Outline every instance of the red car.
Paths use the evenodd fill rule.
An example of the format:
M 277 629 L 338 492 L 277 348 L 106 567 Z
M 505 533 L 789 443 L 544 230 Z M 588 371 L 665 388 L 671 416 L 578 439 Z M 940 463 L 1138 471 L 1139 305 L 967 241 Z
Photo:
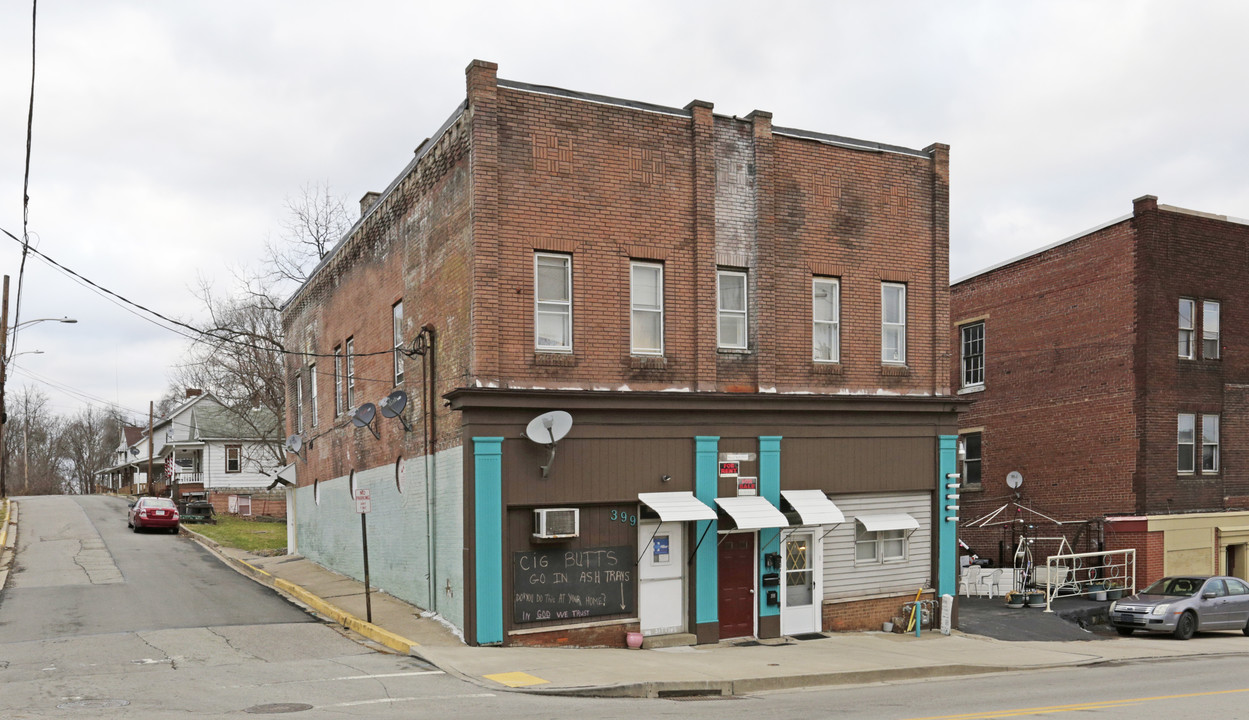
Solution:
M 136 533 L 145 528 L 152 528 L 165 529 L 172 533 L 177 533 L 179 526 L 179 514 L 175 504 L 170 498 L 154 497 L 142 497 L 131 507 L 128 513 L 128 525 Z

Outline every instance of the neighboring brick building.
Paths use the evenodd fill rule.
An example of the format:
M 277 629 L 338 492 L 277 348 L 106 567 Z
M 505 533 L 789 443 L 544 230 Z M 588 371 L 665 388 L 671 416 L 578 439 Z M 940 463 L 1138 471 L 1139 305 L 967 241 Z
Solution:
M 942 329 L 948 326 L 948 148 L 938 144 L 921 151 L 772 126 L 768 112 L 726 118 L 700 100 L 678 109 L 496 79 L 495 64 L 476 61 L 467 69 L 467 98 L 385 191 L 364 196 L 361 219 L 283 308 L 289 355 L 288 428 L 303 439 L 291 512 L 300 553 L 344 573 L 360 576 L 359 523 L 349 496 L 353 487 L 371 490 L 370 567 L 373 583 L 447 619 L 473 644 L 623 644 L 628 630 L 707 641 L 835 628 L 877 628 L 918 590 L 954 592 L 953 522 L 945 522 L 944 474 L 953 472 L 957 401 L 950 394 Z M 572 430 L 551 449 L 524 436 L 531 420 L 550 411 L 568 412 Z M 403 421 L 378 417 L 368 427 L 352 426 L 353 410 L 401 391 L 407 392 Z
M 952 285 L 954 381 L 959 393 L 974 402 L 960 420 L 968 461 L 964 463 L 960 538 L 980 554 L 1008 564 L 1023 526 L 1033 524 L 1039 537 L 1064 535 L 1074 542 L 1076 552 L 1137 548 L 1137 583 L 1178 572 L 1229 573 L 1247 578 L 1245 551 L 1249 535 L 1249 417 L 1249 324 L 1239 310 L 1249 302 L 1249 222 L 1156 204 L 1158 199 L 1149 195 L 1135 200 L 1132 214 L 1046 248 L 973 275 Z M 1014 498 L 1005 481 L 1011 471 L 1023 474 L 1019 505 L 1002 515 L 1019 521 L 982 528 L 966 527 Z

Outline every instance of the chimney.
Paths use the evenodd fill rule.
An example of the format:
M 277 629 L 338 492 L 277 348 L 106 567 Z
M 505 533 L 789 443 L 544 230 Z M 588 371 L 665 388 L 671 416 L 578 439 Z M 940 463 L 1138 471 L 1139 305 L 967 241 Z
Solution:
M 360 207 L 361 217 L 363 217 L 368 211 L 378 200 L 381 196 L 381 193 L 373 191 L 368 191 L 360 200 Z
M 186 399 L 199 396 L 203 394 L 203 390 L 195 388 L 186 388 L 185 395 Z

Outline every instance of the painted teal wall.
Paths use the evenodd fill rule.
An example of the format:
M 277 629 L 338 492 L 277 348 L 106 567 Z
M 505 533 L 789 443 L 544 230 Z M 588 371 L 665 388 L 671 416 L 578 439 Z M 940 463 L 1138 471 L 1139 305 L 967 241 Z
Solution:
M 956 595 L 958 578 L 957 543 L 958 510 L 946 510 L 947 506 L 958 506 L 959 502 L 946 496 L 959 494 L 957 488 L 947 489 L 947 484 L 958 484 L 958 479 L 946 477 L 956 472 L 957 436 L 939 436 L 939 461 L 936 546 L 934 549 L 938 556 L 938 576 L 935 590 L 938 596 L 946 594 Z
M 759 441 L 759 494 L 779 510 L 780 506 L 780 464 L 781 436 L 760 436 Z M 775 529 L 766 529 L 759 532 L 759 550 L 758 567 L 760 573 L 772 572 L 765 566 L 765 556 L 770 553 L 780 553 L 779 539 L 780 531 Z M 767 590 L 781 591 L 782 587 L 764 587 L 759 579 L 756 584 L 759 588 L 757 600 L 760 617 L 779 615 L 779 605 L 768 605 L 767 600 Z
M 694 543 L 701 541 L 696 552 L 695 586 L 696 590 L 695 623 L 718 623 L 718 566 L 716 521 L 700 521 L 695 524 Z M 713 509 L 717 507 L 716 502 L 718 479 L 718 436 L 695 436 L 695 497 Z
M 502 589 L 503 573 L 502 546 L 503 513 L 501 494 L 502 459 L 501 452 L 502 437 L 474 437 L 475 526 L 476 632 L 478 644 L 494 644 L 503 642 L 503 598 Z

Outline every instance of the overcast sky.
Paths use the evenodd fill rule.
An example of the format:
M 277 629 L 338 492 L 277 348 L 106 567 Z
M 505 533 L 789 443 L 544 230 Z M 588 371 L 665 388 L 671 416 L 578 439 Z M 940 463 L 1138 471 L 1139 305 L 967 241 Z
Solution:
M 937 141 L 951 145 L 951 277 L 955 279 L 1131 212 L 1131 199 L 1153 193 L 1162 203 L 1249 218 L 1249 44 L 1244 41 L 1249 2 L 929 2 L 742 2 L 735 0 L 608 3 L 591 2 L 203 1 L 45 0 L 39 5 L 29 227 L 37 249 L 106 288 L 171 317 L 198 317 L 198 276 L 229 290 L 232 267 L 255 266 L 266 238 L 279 236 L 287 199 L 309 183 L 325 182 L 352 207 L 364 191 L 384 189 L 465 96 L 464 67 L 474 58 L 496 61 L 502 78 L 679 107 L 696 98 L 711 101 L 722 115 L 770 110 L 775 124 L 918 148 Z M 32 256 L 26 263 L 21 319 L 73 316 L 78 324 L 39 323 L 21 331 L 17 351 L 44 350 L 16 358 L 8 389 L 38 382 L 61 414 L 76 412 L 91 398 L 141 414 L 163 394 L 186 340 L 139 318 Z M 13 0 L 0 4 L 0 228 L 21 236 L 23 170 L 31 70 L 31 3 Z M 21 246 L 0 236 L 0 270 L 12 277 L 10 308 L 15 305 Z

